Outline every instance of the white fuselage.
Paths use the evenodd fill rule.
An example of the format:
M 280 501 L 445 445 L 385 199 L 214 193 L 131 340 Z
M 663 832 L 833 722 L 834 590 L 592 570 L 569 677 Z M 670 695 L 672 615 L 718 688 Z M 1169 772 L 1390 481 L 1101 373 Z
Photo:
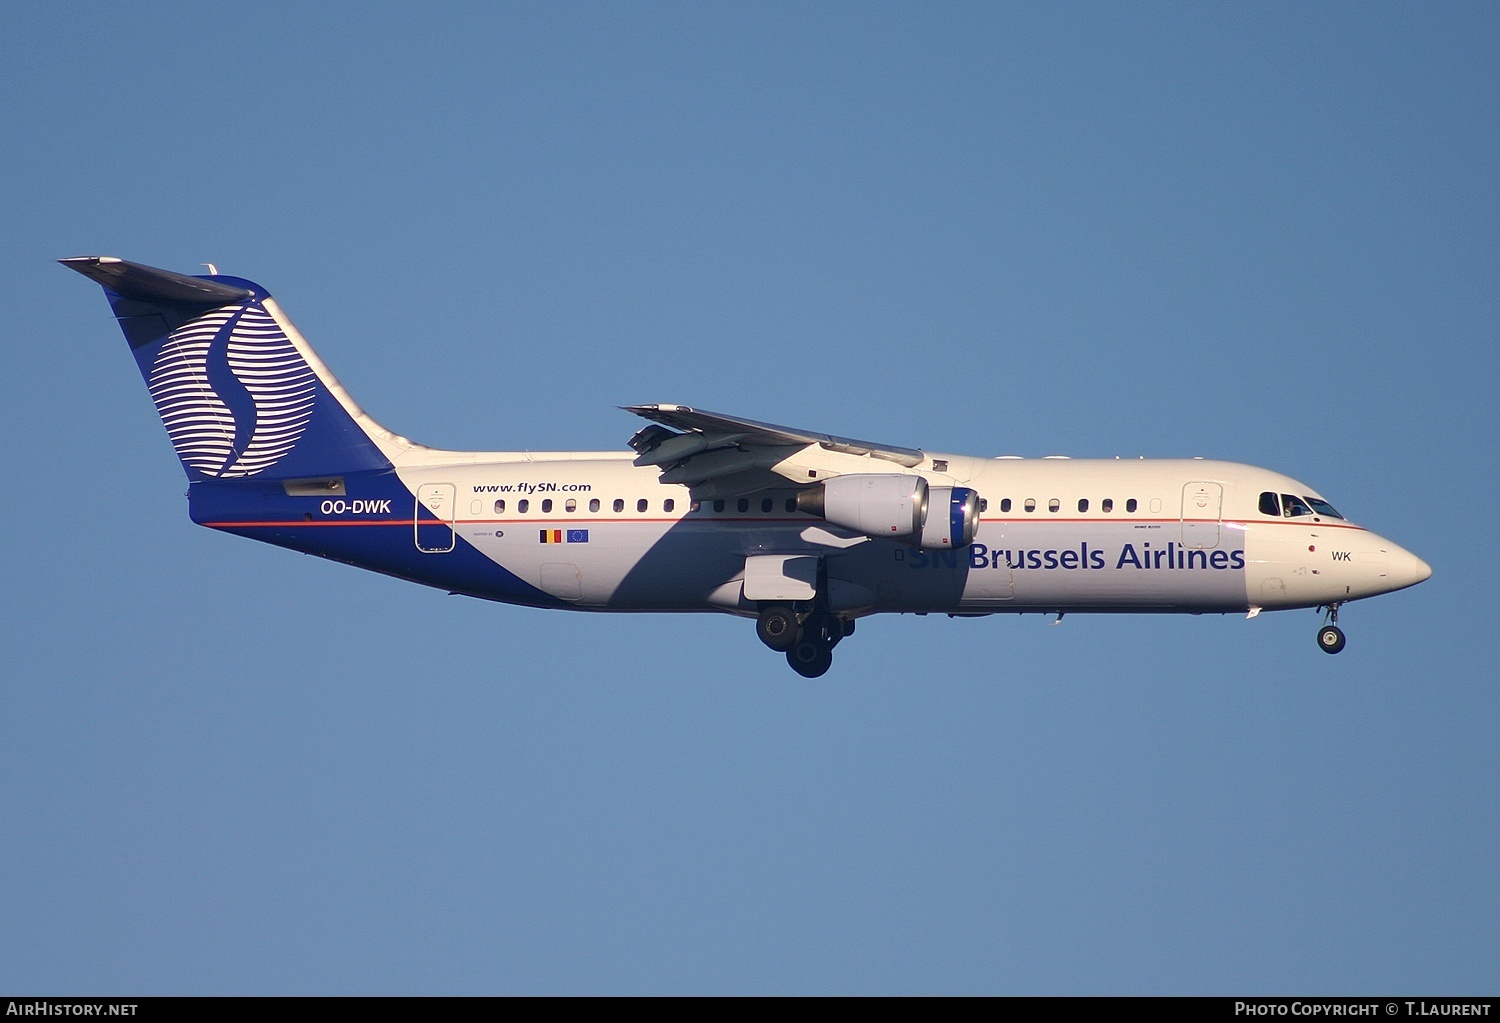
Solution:
M 985 459 L 932 455 L 948 472 L 920 471 L 933 485 L 963 484 L 983 495 L 984 508 L 973 544 L 958 551 L 924 551 L 900 542 L 862 537 L 795 510 L 793 487 L 695 504 L 687 487 L 660 483 L 657 469 L 633 466 L 629 453 L 563 453 L 458 457 L 444 464 L 398 466 L 398 475 L 432 515 L 451 522 L 454 534 L 523 581 L 578 609 L 755 612 L 742 590 L 746 559 L 762 555 L 814 555 L 826 562 L 831 610 L 850 615 L 885 611 L 975 613 L 1004 611 L 1241 612 L 1334 604 L 1404 588 L 1431 574 L 1419 558 L 1361 527 L 1329 515 L 1270 516 L 1257 507 L 1262 492 L 1318 498 L 1317 492 L 1283 475 L 1247 465 L 1204 460 Z M 413 538 L 435 560 L 452 545 L 439 526 L 436 537 Z

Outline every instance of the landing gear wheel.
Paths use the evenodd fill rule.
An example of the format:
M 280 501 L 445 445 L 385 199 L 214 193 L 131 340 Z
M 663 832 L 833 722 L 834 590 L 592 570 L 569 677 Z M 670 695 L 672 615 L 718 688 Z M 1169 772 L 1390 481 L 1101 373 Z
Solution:
M 788 651 L 795 645 L 799 634 L 799 625 L 795 613 L 789 608 L 782 606 L 772 606 L 761 611 L 757 621 L 757 635 L 766 646 L 777 651 Z
M 787 651 L 786 655 L 789 665 L 800 675 L 807 678 L 816 678 L 824 674 L 830 669 L 832 662 L 832 648 L 827 644 L 811 638 L 804 638 Z
M 1318 644 L 1323 651 L 1330 654 L 1337 654 L 1345 647 L 1346 639 L 1342 630 L 1335 625 L 1326 625 L 1318 632 Z

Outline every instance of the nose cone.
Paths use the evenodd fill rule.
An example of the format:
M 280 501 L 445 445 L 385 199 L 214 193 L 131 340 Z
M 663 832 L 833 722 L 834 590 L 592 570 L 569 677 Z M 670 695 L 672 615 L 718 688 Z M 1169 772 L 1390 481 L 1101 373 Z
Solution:
M 1425 561 L 1396 544 L 1374 534 L 1366 534 L 1364 544 L 1354 552 L 1353 562 L 1347 575 L 1335 583 L 1344 588 L 1350 599 L 1379 595 L 1411 587 L 1431 577 L 1432 569 Z
M 1431 577 L 1432 569 L 1425 561 L 1405 549 L 1393 544 L 1389 546 L 1389 562 L 1388 577 L 1392 589 L 1406 588 L 1422 582 Z
M 1424 561 L 1408 552 L 1407 556 L 1410 557 L 1412 577 L 1410 585 L 1420 583 L 1431 577 L 1433 569 Z

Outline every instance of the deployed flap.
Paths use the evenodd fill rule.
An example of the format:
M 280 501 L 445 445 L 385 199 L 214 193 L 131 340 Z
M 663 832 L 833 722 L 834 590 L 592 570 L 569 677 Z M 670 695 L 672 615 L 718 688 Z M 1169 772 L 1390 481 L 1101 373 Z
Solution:
M 645 426 L 628 443 L 638 454 L 635 465 L 661 467 L 662 482 L 688 485 L 699 500 L 738 496 L 762 489 L 801 484 L 851 471 L 871 471 L 867 468 L 854 469 L 855 458 L 874 458 L 913 468 L 925 459 L 920 450 L 878 444 L 693 409 L 685 406 L 654 404 L 622 407 L 660 425 Z
M 920 450 L 880 444 L 749 420 L 677 405 L 653 404 L 621 407 L 627 411 L 682 432 L 720 436 L 725 443 L 733 441 L 744 444 L 777 446 L 818 444 L 827 449 L 847 454 L 867 455 L 893 462 L 909 468 L 921 463 L 924 456 Z

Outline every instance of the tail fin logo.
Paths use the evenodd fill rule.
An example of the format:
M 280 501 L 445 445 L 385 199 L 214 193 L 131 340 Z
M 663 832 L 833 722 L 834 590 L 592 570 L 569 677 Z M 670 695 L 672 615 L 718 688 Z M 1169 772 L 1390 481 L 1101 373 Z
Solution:
M 251 477 L 270 468 L 296 445 L 311 419 L 317 392 L 315 375 L 279 325 L 257 302 L 220 307 L 178 328 L 166 338 L 148 377 L 148 388 L 180 459 L 187 467 L 211 478 Z

